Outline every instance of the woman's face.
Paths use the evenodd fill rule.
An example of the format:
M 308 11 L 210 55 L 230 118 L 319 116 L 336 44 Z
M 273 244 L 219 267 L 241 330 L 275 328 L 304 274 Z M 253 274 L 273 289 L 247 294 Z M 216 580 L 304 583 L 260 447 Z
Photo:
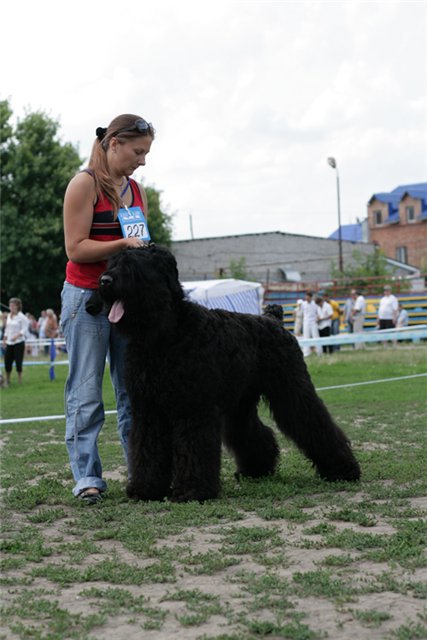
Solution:
M 144 166 L 146 162 L 146 157 L 150 151 L 152 140 L 151 136 L 140 136 L 132 138 L 121 143 L 115 138 L 111 139 L 107 153 L 108 160 L 110 168 L 116 175 L 120 175 L 130 177 L 140 166 Z
M 9 304 L 10 312 L 14 315 L 18 313 L 18 306 L 16 302 L 10 302 Z

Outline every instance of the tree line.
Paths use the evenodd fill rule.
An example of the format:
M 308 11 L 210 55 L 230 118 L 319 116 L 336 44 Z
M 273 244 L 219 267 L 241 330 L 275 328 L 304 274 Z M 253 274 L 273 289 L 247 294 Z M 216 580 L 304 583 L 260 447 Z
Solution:
M 65 252 L 62 214 L 63 198 L 68 182 L 84 165 L 84 159 L 80 157 L 77 146 L 60 140 L 60 123 L 43 112 L 26 112 L 23 118 L 11 123 L 13 112 L 7 99 L 0 102 L 1 229 L 0 242 L 1 300 L 3 311 L 10 297 L 20 297 L 25 310 L 37 315 L 42 309 L 51 308 L 60 311 L 60 295 L 63 284 L 67 259 Z M 146 189 L 148 199 L 150 234 L 154 241 L 165 246 L 170 246 L 172 235 L 172 216 L 163 210 L 161 204 L 161 192 L 148 185 Z

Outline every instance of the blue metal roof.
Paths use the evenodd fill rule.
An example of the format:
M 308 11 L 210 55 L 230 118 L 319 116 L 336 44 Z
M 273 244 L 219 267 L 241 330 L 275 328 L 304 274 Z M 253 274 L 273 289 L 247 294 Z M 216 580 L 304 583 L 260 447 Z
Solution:
M 416 183 L 418 184 L 404 185 L 395 188 L 391 193 L 402 196 L 407 193 L 413 197 L 420 198 L 427 198 L 427 183 Z
M 360 223 L 341 225 L 341 237 L 343 241 L 358 242 L 363 242 L 362 231 L 362 226 Z M 327 238 L 337 240 L 339 239 L 339 229 L 337 229 Z
M 399 222 L 399 204 L 403 198 L 407 195 L 421 200 L 422 217 L 427 219 L 427 183 L 416 183 L 418 184 L 400 185 L 390 192 L 382 192 L 373 194 L 368 203 L 371 204 L 376 199 L 387 204 L 388 206 L 388 222 Z

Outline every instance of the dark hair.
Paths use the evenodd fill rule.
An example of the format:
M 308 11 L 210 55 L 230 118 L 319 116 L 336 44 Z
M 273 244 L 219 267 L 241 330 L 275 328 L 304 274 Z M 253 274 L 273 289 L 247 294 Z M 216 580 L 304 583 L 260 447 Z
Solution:
M 97 197 L 100 198 L 104 194 L 112 204 L 115 214 L 120 207 L 120 202 L 112 179 L 110 175 L 106 153 L 109 147 L 110 140 L 115 136 L 120 144 L 124 144 L 129 139 L 148 136 L 154 139 L 155 135 L 155 131 L 152 125 L 139 116 L 132 114 L 122 114 L 113 119 L 107 128 L 101 127 L 96 128 L 96 138 L 93 145 L 88 166 L 95 181 L 95 188 Z M 136 126 L 140 121 L 148 125 L 142 130 Z

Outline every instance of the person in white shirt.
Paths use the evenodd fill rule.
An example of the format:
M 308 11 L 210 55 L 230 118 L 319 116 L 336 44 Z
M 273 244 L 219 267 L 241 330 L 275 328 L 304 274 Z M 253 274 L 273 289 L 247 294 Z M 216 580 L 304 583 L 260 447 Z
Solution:
M 409 318 L 408 313 L 399 302 L 398 307 L 398 311 L 399 311 L 396 323 L 396 328 L 400 328 L 408 326 L 409 322 Z
M 395 327 L 398 315 L 398 300 L 391 292 L 391 287 L 387 284 L 384 288 L 384 296 L 380 300 L 378 312 L 378 325 L 380 330 L 386 329 L 390 329 Z
M 353 333 L 362 333 L 364 328 L 365 317 L 366 309 L 366 304 L 365 299 L 360 290 L 357 290 L 353 295 L 355 301 L 352 309 L 353 329 Z M 362 342 L 358 342 L 355 346 L 356 349 L 360 349 L 365 347 L 365 344 Z
M 18 382 L 22 384 L 22 370 L 25 347 L 25 339 L 28 328 L 28 321 L 26 317 L 22 312 L 22 301 L 18 298 L 10 298 L 9 303 L 10 311 L 7 316 L 6 325 L 3 337 L 3 343 L 5 346 L 5 355 L 4 355 L 6 379 L 6 386 L 9 386 L 13 362 L 15 362 L 18 378 Z
M 409 324 L 409 316 L 407 311 L 403 308 L 402 304 L 398 301 L 398 314 L 396 322 L 396 328 L 403 328 L 408 326 Z M 396 346 L 400 341 L 405 342 L 405 340 L 394 340 L 393 343 Z
M 296 306 L 293 312 L 294 324 L 294 334 L 297 338 L 302 335 L 303 321 L 303 300 L 299 298 L 296 302 Z
M 353 325 L 353 321 L 352 312 L 355 300 L 357 296 L 355 290 L 351 290 L 349 298 L 346 300 L 344 308 L 344 320 L 346 325 L 346 329 L 348 333 L 353 333 L 354 328 Z
M 42 341 L 46 340 L 46 334 L 45 330 L 47 321 L 48 319 L 46 310 L 42 310 L 40 316 L 38 320 L 39 335 L 39 339 Z M 47 355 L 49 351 L 49 346 L 45 344 L 43 348 L 45 355 Z
M 317 318 L 319 334 L 320 337 L 326 337 L 331 335 L 331 331 L 333 310 L 331 305 L 321 296 L 317 296 L 315 301 L 317 306 Z M 332 345 L 323 345 L 322 347 L 323 353 L 332 353 L 333 349 Z
M 317 318 L 317 306 L 313 298 L 313 294 L 308 291 L 305 296 L 304 302 L 302 303 L 303 315 L 303 338 L 319 338 L 319 332 Z M 311 347 L 307 345 L 303 347 L 303 352 L 304 356 L 309 356 L 311 353 Z M 319 344 L 315 348 L 318 355 L 323 353 Z

